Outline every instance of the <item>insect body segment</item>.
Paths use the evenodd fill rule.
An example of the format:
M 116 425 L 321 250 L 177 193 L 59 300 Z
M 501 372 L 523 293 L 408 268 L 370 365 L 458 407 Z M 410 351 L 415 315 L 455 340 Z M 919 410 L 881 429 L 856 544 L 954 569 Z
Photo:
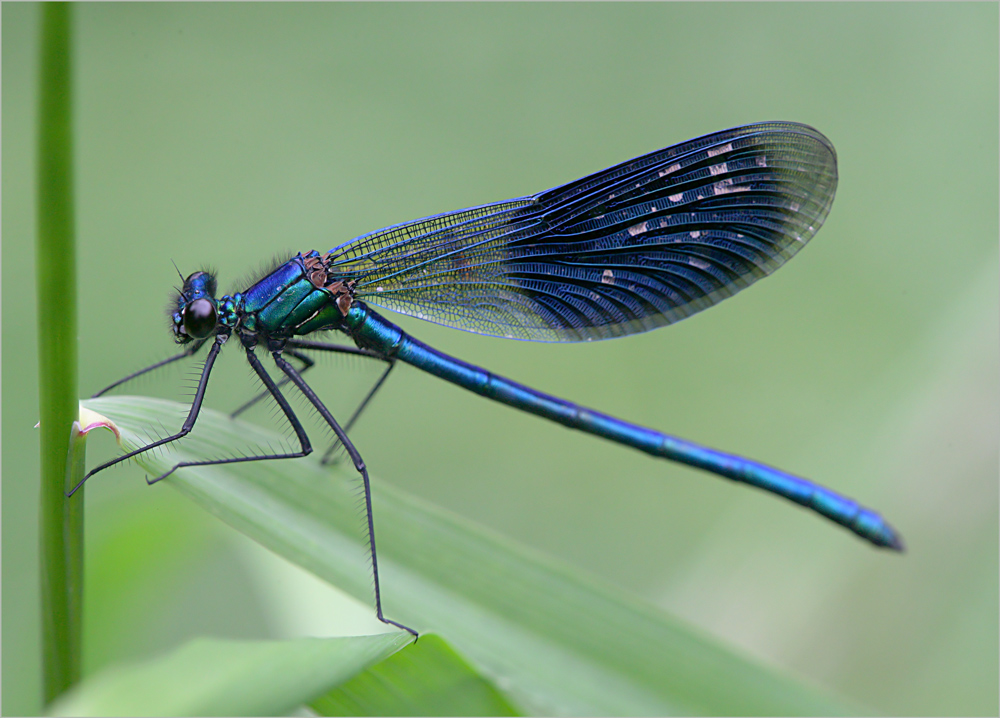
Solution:
M 304 255 L 300 253 L 261 279 L 241 295 L 242 301 L 238 303 L 241 332 L 259 334 L 274 341 L 339 327 L 353 300 L 353 282 L 343 281 L 328 270 L 328 255 L 321 255 L 314 250 Z

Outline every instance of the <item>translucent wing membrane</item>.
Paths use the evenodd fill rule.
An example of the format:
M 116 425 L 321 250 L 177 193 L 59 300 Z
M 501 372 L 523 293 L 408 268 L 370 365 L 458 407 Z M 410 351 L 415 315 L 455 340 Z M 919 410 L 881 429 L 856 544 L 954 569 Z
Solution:
M 764 123 L 731 129 L 654 152 L 539 194 L 426 218 L 365 235 L 332 250 L 337 270 L 357 279 L 356 294 L 369 303 L 420 318 L 482 334 L 536 341 L 578 341 L 610 338 L 640 332 L 670 324 L 717 303 L 778 268 L 813 236 L 828 215 L 837 185 L 836 154 L 830 142 L 812 127 L 791 123 Z

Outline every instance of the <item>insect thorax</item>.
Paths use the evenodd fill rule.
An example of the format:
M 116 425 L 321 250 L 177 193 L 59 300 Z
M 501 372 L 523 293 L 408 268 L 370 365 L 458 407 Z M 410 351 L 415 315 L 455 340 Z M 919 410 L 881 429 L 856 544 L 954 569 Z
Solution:
M 220 303 L 220 312 L 227 324 L 244 332 L 275 338 L 303 335 L 322 329 L 335 329 L 340 327 L 354 300 L 353 292 L 355 283 L 330 271 L 330 255 L 311 251 L 304 254 L 300 253 L 259 280 L 247 290 L 232 297 L 224 297 Z

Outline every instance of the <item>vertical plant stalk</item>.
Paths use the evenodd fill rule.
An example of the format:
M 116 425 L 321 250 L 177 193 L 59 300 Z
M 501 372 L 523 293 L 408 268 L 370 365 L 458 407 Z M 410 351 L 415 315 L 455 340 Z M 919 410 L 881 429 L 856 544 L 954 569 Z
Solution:
M 78 414 L 76 363 L 77 330 L 76 317 L 76 274 L 73 199 L 70 7 L 63 3 L 42 4 L 40 75 L 38 117 L 36 278 L 38 319 L 41 476 L 40 539 L 43 651 L 43 700 L 47 704 L 79 680 L 81 666 L 83 491 L 67 501 L 64 490 L 72 425 Z

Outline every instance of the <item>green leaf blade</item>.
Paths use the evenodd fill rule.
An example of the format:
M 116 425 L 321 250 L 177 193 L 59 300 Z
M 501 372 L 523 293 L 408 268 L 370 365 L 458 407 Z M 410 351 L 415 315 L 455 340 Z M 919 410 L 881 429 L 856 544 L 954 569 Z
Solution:
M 514 704 L 527 713 L 642 715 L 691 714 L 727 715 L 736 714 L 846 714 L 857 710 L 822 691 L 801 684 L 738 655 L 664 613 L 606 587 L 538 553 L 374 480 L 373 499 L 385 615 L 420 630 L 439 633 L 497 685 Z M 363 601 L 371 601 L 369 569 L 356 530 L 355 483 L 342 472 L 332 473 L 311 459 L 183 469 L 166 481 L 225 521 L 271 549 Z M 225 456 L 228 447 L 250 439 L 274 446 L 281 438 L 206 409 L 193 433 L 174 451 L 142 460 L 150 473 L 166 471 L 176 461 Z M 142 397 L 89 400 L 86 406 L 116 419 L 127 445 L 138 440 L 129 427 L 176 417 L 178 405 Z
M 56 715 L 96 716 L 142 715 L 278 715 L 287 714 L 405 646 L 411 639 L 403 634 L 281 641 L 238 641 L 198 638 L 163 656 L 135 665 L 112 667 L 90 677 L 53 706 Z
M 520 714 L 493 685 L 482 677 L 439 636 L 428 634 L 420 638 L 415 644 L 368 669 L 334 690 L 310 703 L 310 707 L 321 715 L 334 716 L 370 715 L 375 716 L 461 716 L 468 715 L 511 716 Z

